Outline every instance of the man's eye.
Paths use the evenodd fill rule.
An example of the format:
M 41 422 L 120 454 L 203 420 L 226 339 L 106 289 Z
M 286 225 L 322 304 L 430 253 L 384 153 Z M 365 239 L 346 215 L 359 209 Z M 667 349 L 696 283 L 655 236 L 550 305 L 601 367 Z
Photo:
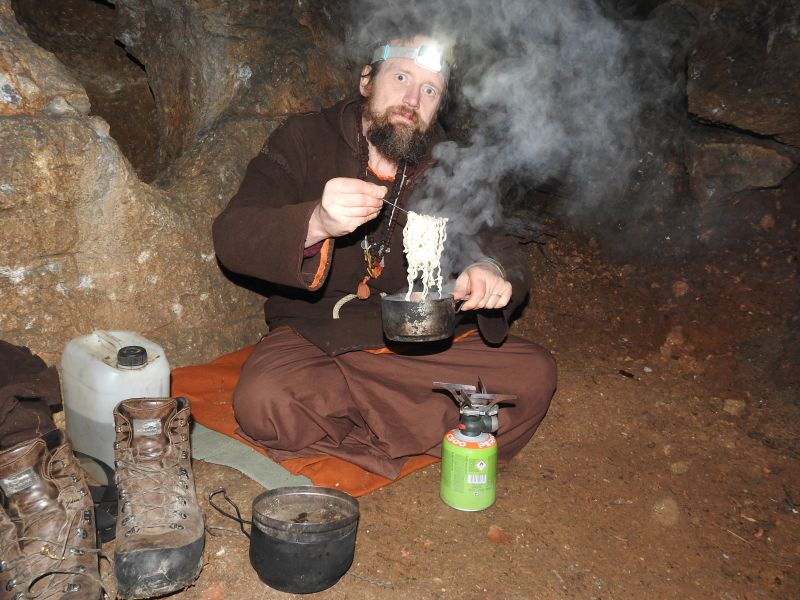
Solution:
M 427 86 L 423 88 L 423 94 L 427 95 L 428 96 L 434 97 L 437 95 L 438 91 L 437 89 L 432 87 Z
M 402 82 L 406 81 L 407 78 L 406 78 L 405 74 L 399 73 L 395 75 L 396 80 Z

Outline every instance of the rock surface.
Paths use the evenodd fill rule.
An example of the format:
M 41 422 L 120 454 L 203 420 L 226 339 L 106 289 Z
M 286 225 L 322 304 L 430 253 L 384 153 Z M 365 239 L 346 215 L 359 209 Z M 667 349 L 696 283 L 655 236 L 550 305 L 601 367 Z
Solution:
M 247 163 L 286 113 L 320 108 L 350 92 L 354 81 L 339 49 L 351 26 L 342 2 L 303 3 L 284 0 L 176 2 L 164 0 L 119 0 L 113 3 L 66 0 L 43 7 L 36 0 L 0 0 L 0 154 L 0 213 L 6 234 L 0 253 L 0 336 L 55 361 L 68 340 L 96 329 L 133 329 L 166 347 L 172 365 L 201 362 L 257 340 L 264 330 L 262 297 L 226 278 L 216 261 L 210 237 L 210 224 L 237 188 Z M 646 106 L 649 131 L 641 131 L 640 158 L 623 200 L 626 246 L 639 248 L 654 237 L 641 215 L 657 220 L 682 218 L 667 238 L 675 251 L 690 251 L 688 240 L 710 238 L 722 216 L 752 191 L 764 191 L 763 206 L 750 203 L 758 229 L 783 236 L 789 227 L 768 192 L 780 189 L 798 165 L 800 102 L 800 7 L 790 0 L 685 0 L 620 2 L 629 32 L 631 69 L 649 92 L 658 91 Z
M 800 115 L 797 110 L 800 100 L 800 41 L 781 34 L 764 39 L 750 33 L 725 31 L 709 33 L 700 39 L 689 62 L 688 106 L 689 112 L 706 121 L 726 125 L 774 139 L 800 148 Z
M 91 102 L 91 113 L 102 116 L 110 126 L 110 133 L 143 181 L 150 182 L 158 170 L 156 159 L 158 140 L 155 102 L 149 87 L 146 73 L 141 64 L 134 61 L 114 39 L 114 26 L 116 11 L 113 6 L 101 3 L 77 2 L 39 2 L 35 0 L 14 0 L 13 5 L 17 20 L 25 24 L 26 31 L 31 40 L 41 47 L 50 49 L 84 88 Z
M 96 329 L 134 330 L 163 345 L 173 366 L 204 361 L 257 339 L 265 328 L 260 296 L 227 281 L 217 264 L 210 236 L 211 221 L 237 188 L 247 160 L 257 153 L 269 132 L 286 112 L 324 105 L 340 93 L 328 53 L 315 51 L 318 45 L 331 44 L 332 26 L 323 13 L 311 14 L 297 4 L 292 11 L 278 10 L 280 3 L 220 3 L 117 2 L 123 27 L 119 36 L 144 65 L 159 108 L 162 163 L 169 167 L 156 185 L 143 184 L 109 132 L 109 124 L 93 112 L 85 89 L 55 56 L 33 43 L 18 22 L 8 0 L 0 0 L 0 153 L 5 157 L 0 172 L 0 209 L 6 234 L 0 253 L 0 324 L 3 339 L 26 346 L 53 362 L 69 339 Z M 295 49 L 288 57 L 278 50 L 288 38 Z
M 726 199 L 743 190 L 776 187 L 796 168 L 797 153 L 788 151 L 787 147 L 764 140 L 751 137 L 704 129 L 694 128 L 686 135 L 686 164 L 690 179 L 690 188 L 693 196 L 701 206 L 711 200 Z
M 800 147 L 800 10 L 800 5 L 792 0 L 736 0 L 732 2 L 717 0 L 684 3 L 705 23 L 688 61 L 688 111 L 702 120 L 773 138 L 787 144 Z

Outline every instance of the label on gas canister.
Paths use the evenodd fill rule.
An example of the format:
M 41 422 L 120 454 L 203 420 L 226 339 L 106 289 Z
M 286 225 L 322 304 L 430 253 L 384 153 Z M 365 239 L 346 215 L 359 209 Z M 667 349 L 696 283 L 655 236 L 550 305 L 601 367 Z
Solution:
M 472 438 L 463 435 L 456 431 L 450 431 L 445 436 L 442 446 L 442 454 L 440 496 L 445 503 L 454 508 L 466 511 L 476 511 L 486 509 L 494 503 L 496 494 L 496 475 L 497 443 L 493 435 L 485 434 Z

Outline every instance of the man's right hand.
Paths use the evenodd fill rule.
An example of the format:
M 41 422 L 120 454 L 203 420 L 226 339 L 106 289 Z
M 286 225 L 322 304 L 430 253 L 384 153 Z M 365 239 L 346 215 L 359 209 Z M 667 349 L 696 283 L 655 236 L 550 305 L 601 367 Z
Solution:
M 308 247 L 324 239 L 339 237 L 350 233 L 364 223 L 377 217 L 382 207 L 382 200 L 388 191 L 386 187 L 353 178 L 333 178 L 326 183 L 320 203 L 316 206 L 310 218 L 305 246 Z

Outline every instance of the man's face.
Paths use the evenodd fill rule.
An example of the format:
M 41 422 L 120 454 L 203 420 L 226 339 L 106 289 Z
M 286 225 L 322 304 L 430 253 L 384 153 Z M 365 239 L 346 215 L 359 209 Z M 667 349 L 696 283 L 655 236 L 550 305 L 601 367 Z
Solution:
M 368 98 L 364 115 L 367 122 L 367 137 L 384 156 L 393 160 L 408 160 L 416 163 L 424 156 L 427 146 L 427 134 L 436 117 L 445 89 L 445 81 L 441 75 L 418 65 L 412 59 L 400 58 L 391 58 L 382 63 L 377 74 L 369 81 L 362 77 L 361 94 Z M 402 45 L 416 47 L 425 42 L 416 39 Z

